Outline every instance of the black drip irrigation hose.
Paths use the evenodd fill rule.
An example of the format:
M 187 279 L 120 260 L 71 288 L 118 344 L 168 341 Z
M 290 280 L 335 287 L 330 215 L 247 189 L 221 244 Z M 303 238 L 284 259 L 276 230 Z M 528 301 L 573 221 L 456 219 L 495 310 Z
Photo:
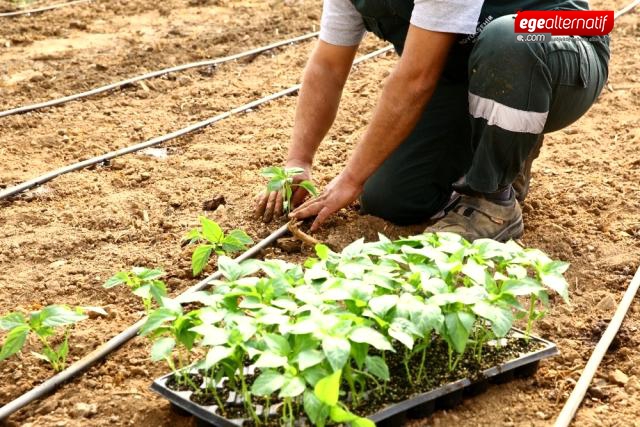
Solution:
M 248 50 L 243 52 L 220 58 L 184 64 L 147 73 L 109 84 L 83 92 L 47 101 L 14 108 L 0 112 L 0 118 L 12 115 L 19 114 L 59 105 L 79 99 L 88 97 L 127 86 L 140 81 L 158 77 L 171 73 L 179 72 L 189 69 L 210 66 L 216 66 L 228 62 L 252 56 L 284 46 L 307 40 L 318 36 L 319 32 L 313 32 L 293 38 Z
M 154 138 L 150 140 L 101 155 L 60 168 L 40 176 L 4 190 L 0 192 L 0 201 L 52 180 L 62 175 L 108 161 L 108 160 L 148 148 L 182 136 L 213 124 L 236 114 L 247 111 L 254 108 L 282 97 L 296 93 L 300 89 L 301 85 L 297 84 L 289 88 L 243 105 L 205 120 L 193 124 L 168 134 Z M 378 56 L 391 50 L 393 46 L 388 46 L 363 56 L 354 61 L 355 65 L 372 58 Z
M 4 406 L 0 407 L 0 420 L 4 419 L 30 403 L 53 392 L 56 388 L 77 376 L 136 336 L 138 331 L 147 319 L 144 317 L 93 351 L 64 370 Z M 238 257 L 236 261 L 240 262 L 253 257 L 263 249 L 269 246 L 276 240 L 286 234 L 289 226 L 284 225 Z M 194 285 L 180 295 L 183 295 L 202 290 L 210 283 L 221 278 L 221 273 L 218 271 Z
M 0 13 L 0 17 L 14 17 L 33 14 L 52 10 L 74 5 L 90 2 L 94 0 L 76 0 L 68 2 L 55 4 L 38 8 L 31 9 L 25 10 L 19 10 L 10 12 L 6 12 Z

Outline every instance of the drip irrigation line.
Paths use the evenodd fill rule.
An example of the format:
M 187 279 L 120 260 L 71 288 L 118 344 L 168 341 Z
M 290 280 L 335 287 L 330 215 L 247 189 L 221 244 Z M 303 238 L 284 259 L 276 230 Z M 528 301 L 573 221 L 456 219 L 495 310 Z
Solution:
M 216 66 L 228 62 L 259 54 L 273 49 L 307 40 L 318 36 L 319 32 L 313 32 L 281 41 L 228 56 L 216 59 L 199 61 L 180 65 L 159 70 L 132 77 L 127 79 L 102 86 L 83 92 L 47 101 L 14 108 L 0 112 L 0 118 L 4 117 L 59 105 L 75 100 L 96 95 L 102 93 L 127 86 L 140 81 L 158 77 L 171 73 L 179 72 L 189 69 L 207 66 Z
M 0 408 L 0 420 L 4 419 L 28 404 L 51 393 L 59 386 L 72 379 L 116 350 L 137 335 L 139 329 L 148 318 L 144 317 L 93 351 L 64 370 L 12 401 Z M 286 223 L 236 259 L 239 262 L 253 257 L 263 249 L 271 245 L 274 241 L 287 233 L 288 229 Z M 180 295 L 184 295 L 204 289 L 210 283 L 221 278 L 221 273 L 218 271 L 189 288 Z
M 10 12 L 6 12 L 0 13 L 0 17 L 13 17 L 25 15 L 29 15 L 33 14 L 47 11 L 61 8 L 78 4 L 90 2 L 94 0 L 76 0 L 68 2 L 55 4 L 32 9 L 24 10 L 19 10 Z
M 0 201 L 52 180 L 59 176 L 91 166 L 108 161 L 108 160 L 148 148 L 185 135 L 208 126 L 232 116 L 252 109 L 277 99 L 296 93 L 301 88 L 301 84 L 297 84 L 284 90 L 253 101 L 210 118 L 193 124 L 168 134 L 151 139 L 147 141 L 117 150 L 72 164 L 55 170 L 7 189 L 0 191 Z M 354 61 L 355 65 L 372 58 L 378 56 L 391 50 L 393 46 L 388 46 L 383 48 L 362 56 Z
M 629 12 L 639 5 L 640 5 L 640 0 L 635 0 L 614 14 L 614 20 L 619 18 L 621 16 Z
M 561 412 L 556 420 L 554 427 L 568 427 L 573 419 L 584 398 L 590 384 L 598 368 L 610 345 L 615 337 L 640 286 L 640 268 L 638 268 L 623 297 L 613 317 L 589 359 L 576 385 Z

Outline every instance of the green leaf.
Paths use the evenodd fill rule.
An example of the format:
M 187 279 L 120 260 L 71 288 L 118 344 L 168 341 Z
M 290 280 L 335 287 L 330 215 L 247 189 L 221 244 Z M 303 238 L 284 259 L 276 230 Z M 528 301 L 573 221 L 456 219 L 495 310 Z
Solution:
M 108 289 L 127 282 L 128 280 L 128 274 L 125 272 L 120 272 L 108 279 L 103 285 L 103 287 Z
M 24 345 L 27 337 L 30 331 L 29 326 L 25 324 L 16 326 L 8 333 L 1 349 L 0 350 L 0 361 L 4 360 L 20 351 Z
M 378 356 L 367 356 L 365 359 L 365 365 L 368 371 L 375 376 L 384 381 L 390 381 L 390 376 L 389 369 L 386 363 L 382 357 Z
M 489 303 L 485 301 L 480 301 L 473 306 L 472 309 L 475 314 L 490 321 L 492 325 L 492 329 L 495 335 L 500 338 L 506 336 L 513 324 L 513 316 L 511 310 L 500 307 Z
M 256 368 L 278 368 L 286 366 L 288 361 L 287 357 L 277 355 L 269 351 L 264 351 L 259 357 L 255 364 Z
M 0 318 L 0 329 L 5 330 L 10 330 L 16 327 L 20 326 L 27 325 L 26 319 L 23 314 L 19 312 L 14 312 Z
M 220 243 L 224 236 L 223 232 L 219 225 L 215 222 L 201 215 L 199 218 L 202 228 L 202 236 L 211 243 L 214 244 Z
M 360 343 L 367 343 L 379 350 L 392 350 L 392 346 L 384 335 L 370 327 L 359 327 L 354 329 L 349 336 L 349 340 Z
M 323 403 L 316 397 L 314 393 L 309 390 L 304 392 L 303 403 L 305 412 L 313 424 L 319 427 L 324 427 L 330 411 L 330 407 Z
M 322 341 L 322 348 L 325 355 L 330 364 L 335 371 L 341 370 L 346 363 L 349 357 L 351 345 L 347 339 L 339 337 L 327 336 Z
M 358 417 L 358 416 L 336 405 L 331 407 L 330 412 L 330 417 L 332 421 L 339 423 L 345 423 L 355 421 Z
M 541 273 L 540 278 L 543 285 L 546 286 L 559 294 L 566 303 L 570 302 L 569 301 L 568 288 L 568 284 L 562 275 L 556 275 L 554 272 L 553 274 Z
M 376 427 L 376 424 L 368 418 L 358 417 L 358 418 L 352 421 L 351 423 L 351 427 Z
M 233 351 L 232 349 L 224 346 L 215 346 L 210 348 L 205 358 L 203 369 L 209 369 L 221 361 L 227 358 L 232 355 Z
M 314 388 L 314 395 L 323 403 L 330 406 L 334 406 L 338 403 L 340 384 L 342 370 L 340 369 L 334 372 L 330 375 L 318 381 Z
M 310 367 L 318 364 L 325 360 L 325 355 L 321 351 L 314 349 L 309 349 L 299 353 L 296 359 L 300 371 L 303 371 Z
M 53 305 L 44 308 L 41 312 L 41 318 L 43 326 L 51 327 L 55 327 L 74 324 L 87 318 L 87 316 L 69 308 L 61 305 Z
M 206 346 L 215 346 L 222 345 L 227 343 L 229 338 L 229 333 L 225 329 L 209 324 L 202 324 L 189 329 L 193 332 L 202 336 L 202 340 L 201 345 Z
M 397 305 L 399 297 L 396 295 L 383 295 L 377 297 L 371 298 L 368 303 L 372 311 L 377 315 L 384 318 L 387 313 L 393 308 Z
M 519 280 L 509 280 L 505 281 L 501 288 L 501 291 L 515 296 L 520 296 L 536 294 L 546 288 L 542 287 L 536 280 L 529 278 L 524 278 Z
M 314 184 L 310 181 L 306 180 L 303 181 L 297 184 L 298 186 L 303 188 L 304 189 L 314 197 L 317 197 L 318 193 L 316 188 Z
M 172 321 L 176 320 L 176 314 L 171 310 L 167 308 L 163 307 L 151 312 L 139 332 L 140 336 L 145 336 L 162 326 L 165 322 Z
M 192 272 L 193 276 L 198 276 L 204 269 L 208 263 L 212 252 L 215 246 L 209 245 L 198 245 L 192 255 Z
M 56 354 L 59 361 L 62 361 L 63 365 L 60 367 L 63 368 L 64 366 L 64 361 L 65 361 L 68 354 L 69 349 L 68 340 L 68 336 L 65 336 L 64 340 L 62 342 L 56 349 Z
M 163 337 L 154 342 L 151 351 L 151 360 L 156 361 L 164 360 L 170 357 L 171 353 L 174 348 L 176 343 L 174 338 L 170 337 Z
M 461 272 L 470 278 L 476 283 L 480 285 L 486 285 L 486 278 L 487 272 L 486 268 L 478 264 L 473 260 L 469 260 L 462 268 Z
M 245 250 L 254 242 L 244 231 L 240 230 L 233 230 L 225 237 L 222 242 L 222 246 L 223 250 L 227 253 L 233 253 Z
M 462 354 L 464 351 L 468 342 L 469 336 L 476 318 L 472 314 L 464 312 L 454 312 L 445 314 L 445 323 L 447 335 L 451 344 L 458 353 Z
M 268 396 L 281 388 L 285 383 L 285 376 L 273 370 L 266 370 L 257 377 L 252 386 L 251 389 L 252 394 L 260 396 Z
M 142 268 L 138 270 L 137 271 L 134 267 L 134 270 L 139 278 L 145 281 L 151 281 L 159 278 L 164 275 L 164 271 L 163 271 L 159 269 L 152 269 Z
M 282 356 L 288 356 L 291 352 L 291 348 L 286 338 L 280 335 L 272 334 L 266 334 L 264 338 L 265 343 L 270 350 L 276 354 Z
M 315 247 L 315 251 L 319 259 L 324 260 L 322 261 L 327 260 L 331 251 L 328 246 L 327 246 L 323 244 L 316 244 Z
M 285 382 L 281 389 L 279 394 L 279 398 L 294 397 L 301 395 L 306 389 L 306 384 L 303 378 L 296 376 L 286 376 Z

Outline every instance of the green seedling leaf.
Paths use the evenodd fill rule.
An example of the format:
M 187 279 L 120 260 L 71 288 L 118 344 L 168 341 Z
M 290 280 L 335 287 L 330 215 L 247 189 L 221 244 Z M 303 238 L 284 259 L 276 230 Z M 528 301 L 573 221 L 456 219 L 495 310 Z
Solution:
M 18 325 L 11 329 L 7 335 L 0 351 L 0 361 L 4 360 L 20 351 L 24 345 L 27 337 L 30 331 L 29 325 L 24 324 L 22 325 Z
M 314 349 L 309 349 L 299 353 L 296 359 L 300 371 L 303 371 L 307 369 L 320 363 L 325 360 L 325 355 L 321 351 Z
M 385 295 L 376 297 L 370 299 L 368 303 L 373 313 L 380 317 L 384 318 L 389 311 L 397 305 L 399 298 L 397 295 Z
M 331 420 L 337 423 L 350 423 L 358 418 L 358 416 L 341 407 L 336 405 L 337 406 L 332 406 L 330 412 L 330 416 Z
M 541 273 L 540 278 L 543 285 L 546 286 L 559 294 L 565 302 L 565 303 L 569 303 L 568 286 L 567 282 L 562 275 L 557 275 L 554 273 L 549 274 L 545 273 Z
M 369 344 L 379 350 L 392 350 L 392 347 L 388 340 L 379 332 L 369 327 L 359 327 L 354 329 L 349 336 L 349 340 L 359 343 L 365 343 Z
M 297 376 L 285 376 L 285 382 L 281 389 L 278 397 L 280 398 L 295 397 L 303 394 L 306 389 L 306 385 L 304 379 Z
M 141 328 L 139 334 L 144 337 L 162 326 L 167 322 L 173 322 L 177 317 L 174 311 L 164 307 L 151 311 L 146 321 Z
M 56 327 L 74 324 L 89 317 L 67 307 L 59 305 L 53 305 L 44 308 L 41 312 L 40 317 L 42 324 L 47 327 Z
M 222 346 L 213 346 L 208 352 L 205 359 L 203 367 L 205 369 L 209 369 L 217 364 L 221 361 L 228 358 L 233 354 L 233 350 L 230 348 Z
M 264 336 L 264 340 L 267 347 L 274 353 L 281 356 L 288 356 L 291 352 L 291 348 L 286 338 L 282 336 L 274 334 L 269 334 Z
M 344 338 L 330 336 L 326 336 L 322 341 L 322 348 L 325 355 L 330 364 L 335 371 L 341 370 L 346 363 L 349 357 L 351 346 L 348 340 Z
M 0 318 L 0 329 L 5 330 L 10 330 L 15 328 L 19 326 L 27 325 L 26 319 L 22 313 L 18 312 L 14 312 Z
M 165 337 L 157 340 L 153 345 L 151 351 L 151 360 L 156 361 L 164 360 L 170 357 L 171 353 L 176 345 L 175 339 L 171 337 Z
M 464 312 L 454 312 L 445 314 L 445 319 L 446 333 L 450 342 L 456 351 L 461 354 L 465 352 L 464 351 L 468 342 L 469 336 L 476 318 L 472 314 Z
M 200 216 L 199 219 L 202 229 L 202 236 L 212 244 L 220 243 L 224 236 L 224 234 L 220 226 L 215 222 L 203 216 Z
M 269 396 L 273 393 L 281 388 L 285 383 L 285 376 L 273 370 L 266 370 L 257 377 L 252 386 L 251 389 L 252 394 L 259 396 Z
M 129 279 L 128 274 L 125 272 L 120 272 L 115 275 L 107 280 L 104 284 L 103 287 L 108 289 L 114 287 L 118 285 L 125 284 Z
M 486 268 L 478 264 L 473 260 L 469 260 L 462 268 L 461 272 L 473 280 L 476 284 L 480 285 L 485 286 L 487 282 L 487 272 Z
M 202 340 L 201 344 L 204 346 L 215 346 L 222 345 L 227 343 L 229 339 L 229 333 L 225 329 L 209 324 L 202 324 L 197 326 L 190 328 L 190 332 L 191 331 L 202 336 Z
M 326 423 L 327 418 L 329 417 L 330 407 L 320 401 L 311 390 L 305 390 L 303 400 L 304 408 L 305 412 L 313 424 L 319 427 L 324 427 Z
M 384 381 L 390 381 L 390 376 L 389 369 L 386 363 L 382 357 L 378 356 L 367 356 L 365 359 L 365 365 L 367 370 L 372 374 L 378 378 Z
M 242 251 L 247 249 L 249 245 L 253 244 L 253 240 L 242 230 L 232 230 L 222 241 L 222 249 L 227 253 L 234 253 Z
M 328 246 L 327 246 L 323 244 L 316 244 L 315 247 L 315 251 L 319 259 L 324 261 L 328 259 L 331 252 L 331 251 Z
M 514 296 L 534 295 L 546 289 L 535 280 L 530 278 L 524 278 L 517 280 L 509 280 L 504 282 L 501 289 L 502 292 L 510 294 Z
M 318 381 L 314 388 L 314 393 L 319 401 L 331 407 L 336 406 L 338 402 L 342 369 L 335 371 L 330 375 Z
M 277 355 L 269 351 L 264 351 L 259 357 L 255 364 L 256 368 L 276 368 L 285 367 L 288 361 L 287 357 Z
M 318 193 L 316 188 L 312 182 L 307 180 L 305 180 L 297 184 L 298 186 L 303 188 L 304 189 L 313 196 L 317 198 Z
M 208 263 L 214 247 L 213 245 L 199 245 L 194 251 L 192 255 L 192 272 L 194 276 L 198 276 L 204 269 Z
M 513 315 L 511 310 L 487 303 L 486 301 L 480 301 L 473 306 L 472 309 L 475 314 L 490 321 L 492 325 L 492 329 L 495 335 L 500 338 L 506 336 L 513 324 Z

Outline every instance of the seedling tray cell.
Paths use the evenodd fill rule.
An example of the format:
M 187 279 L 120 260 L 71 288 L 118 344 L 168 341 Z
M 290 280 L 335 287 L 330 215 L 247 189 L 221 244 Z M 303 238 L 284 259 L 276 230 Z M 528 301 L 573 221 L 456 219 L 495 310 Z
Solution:
M 475 381 L 465 378 L 444 385 L 395 404 L 392 404 L 368 417 L 379 426 L 394 427 L 404 424 L 406 419 L 424 418 L 430 416 L 435 410 L 454 407 L 461 402 L 464 396 L 476 395 L 487 389 L 490 383 L 503 383 L 513 379 L 529 377 L 535 373 L 541 360 L 554 356 L 559 353 L 556 345 L 551 342 L 531 335 L 532 340 L 540 345 L 539 349 L 485 370 L 480 375 L 481 379 Z M 244 419 L 227 419 L 217 414 L 217 406 L 202 406 L 190 400 L 191 391 L 175 391 L 167 387 L 167 382 L 173 374 L 168 374 L 155 380 L 151 386 L 151 389 L 171 402 L 173 406 L 194 416 L 198 419 L 200 425 L 220 427 L 235 427 L 243 425 Z M 519 330 L 513 329 L 514 334 L 522 334 Z

